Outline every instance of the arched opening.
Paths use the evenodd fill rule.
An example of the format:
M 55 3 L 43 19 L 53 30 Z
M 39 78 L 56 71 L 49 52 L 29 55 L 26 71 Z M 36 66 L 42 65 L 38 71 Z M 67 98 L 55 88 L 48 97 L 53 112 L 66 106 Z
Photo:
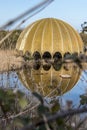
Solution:
M 33 67 L 33 69 L 38 70 L 40 69 L 41 63 L 39 62 L 34 62 Z
M 73 60 L 77 58 L 79 56 L 78 52 L 74 52 L 73 54 L 72 52 L 72 58 Z
M 87 52 L 87 46 L 84 46 L 84 52 Z
M 31 56 L 30 52 L 28 51 L 26 51 L 24 55 L 24 57 L 25 61 L 29 60 Z
M 41 56 L 39 52 L 37 51 L 36 50 L 33 54 L 33 56 L 34 60 L 38 60 L 41 59 Z
M 51 68 L 51 64 L 44 64 L 43 67 L 44 70 L 47 71 Z
M 45 51 L 42 57 L 45 61 L 47 58 L 47 60 L 51 59 L 52 56 L 51 55 L 47 50 L 46 53 Z
M 79 54 L 79 60 L 84 62 L 85 60 L 86 62 L 86 55 L 84 54 Z
M 66 52 L 64 55 L 64 58 L 71 58 L 71 53 L 70 52 Z
M 59 63 L 57 62 L 53 64 L 53 68 L 57 71 L 59 71 L 61 69 L 62 65 L 62 63 Z
M 24 55 L 29 56 L 31 55 L 29 51 L 26 51 Z
M 53 56 L 54 61 L 58 61 L 62 60 L 62 56 L 60 52 L 55 52 Z

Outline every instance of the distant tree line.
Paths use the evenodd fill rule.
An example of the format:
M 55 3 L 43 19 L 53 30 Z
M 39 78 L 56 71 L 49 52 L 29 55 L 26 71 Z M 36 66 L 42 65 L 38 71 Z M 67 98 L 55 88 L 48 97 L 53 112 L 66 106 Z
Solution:
M 23 30 L 14 30 L 11 35 L 7 38 L 6 38 L 5 42 L 4 40 L 0 47 L 2 49 L 14 49 L 16 45 L 17 40 L 19 36 L 22 31 Z M 11 31 L 0 30 L 0 41 Z

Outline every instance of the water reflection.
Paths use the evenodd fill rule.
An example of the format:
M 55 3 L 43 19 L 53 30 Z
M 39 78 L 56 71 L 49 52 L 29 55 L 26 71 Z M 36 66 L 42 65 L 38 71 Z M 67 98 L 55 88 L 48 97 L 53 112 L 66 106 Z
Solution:
M 40 69 L 39 70 L 29 69 L 24 69 L 17 73 L 15 72 L 4 73 L 0 74 L 0 87 L 5 88 L 11 87 L 15 89 L 18 89 L 24 92 L 30 96 L 32 91 L 37 91 L 47 97 L 56 96 L 58 96 L 62 94 L 64 95 L 60 96 L 60 97 L 64 103 L 65 102 L 68 100 L 72 100 L 75 106 L 79 105 L 79 100 L 80 100 L 79 96 L 84 93 L 87 92 L 87 71 L 85 70 L 84 70 L 81 75 L 80 69 L 75 66 L 74 67 L 70 64 L 64 64 L 61 68 L 61 69 L 57 71 L 55 70 L 54 69 L 52 65 L 51 68 L 49 71 L 45 71 L 40 65 Z M 80 76 L 79 74 L 80 72 Z M 52 79 L 52 81 L 50 80 Z M 42 79 L 42 83 L 41 81 Z M 52 75 L 52 78 L 51 77 Z
M 70 91 L 66 93 L 62 96 L 61 96 L 63 103 L 64 104 L 65 104 L 67 100 L 73 101 L 73 105 L 76 107 L 78 107 L 80 104 L 80 95 L 86 94 L 87 92 L 87 70 L 84 70 L 81 75 L 80 79 L 79 80 L 76 84 Z
M 48 96 L 49 97 L 53 96 L 57 96 L 65 93 L 73 88 L 75 84 L 76 84 L 80 77 L 81 73 L 79 68 L 75 65 L 71 63 L 68 63 L 68 65 L 64 64 L 65 65 L 59 64 L 59 63 L 55 65 L 54 63 L 53 65 L 46 63 L 42 65 L 37 63 L 36 63 L 31 70 L 29 69 L 22 69 L 19 73 L 18 75 L 20 80 L 24 85 L 25 87 L 31 91 L 35 91 L 38 92 L 44 96 Z
M 9 72 L 4 72 L 0 74 L 0 88 L 5 89 L 12 88 L 14 91 L 17 90 L 15 91 L 19 90 L 25 92 L 26 94 L 30 93 L 24 86 L 19 79 L 18 74 L 17 76 L 17 72 L 13 71 L 14 72 L 11 71 Z

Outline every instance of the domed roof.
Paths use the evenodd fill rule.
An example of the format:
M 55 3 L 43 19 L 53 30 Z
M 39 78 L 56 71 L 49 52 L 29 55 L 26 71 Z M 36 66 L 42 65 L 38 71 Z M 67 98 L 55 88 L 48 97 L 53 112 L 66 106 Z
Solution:
M 17 42 L 16 48 L 23 51 L 24 53 L 27 51 L 29 51 L 32 56 L 36 56 L 35 55 L 40 59 L 42 58 L 46 62 L 45 60 L 45 56 L 47 56 L 46 58 L 51 58 L 55 59 L 56 56 L 61 59 L 66 53 L 72 53 L 76 52 L 78 53 L 83 52 L 83 43 L 78 33 L 68 24 L 67 23 L 57 19 L 51 18 L 47 18 L 45 19 L 39 20 L 33 23 L 26 28 L 21 34 Z M 79 73 L 79 68 L 75 68 L 71 67 L 67 72 L 62 66 L 61 70 L 56 70 L 55 65 L 55 64 L 50 66 L 47 71 L 44 68 L 44 66 L 41 62 L 39 69 L 37 70 L 32 69 L 31 72 L 27 72 L 31 70 L 24 70 L 19 73 L 19 75 L 20 79 L 27 88 L 33 91 L 37 91 L 38 90 L 42 95 L 46 96 L 50 94 L 51 93 L 54 95 L 59 95 L 59 90 L 61 90 L 61 93 L 64 93 L 68 91 L 76 84 L 79 79 L 81 73 Z M 70 75 L 70 78 L 62 78 L 61 75 L 68 75 L 66 74 Z
M 83 43 L 79 35 L 70 25 L 63 21 L 57 19 L 51 18 L 44 18 L 46 19 L 42 19 L 35 22 L 30 25 L 25 29 L 24 30 L 21 34 L 17 42 L 16 48 L 20 50 L 23 50 L 24 52 L 28 51 L 32 54 L 36 51 L 40 53 L 41 55 L 45 52 L 47 51 L 51 53 L 52 56 L 55 52 L 60 52 L 62 56 L 67 52 L 72 53 L 77 52 L 79 53 L 83 51 Z

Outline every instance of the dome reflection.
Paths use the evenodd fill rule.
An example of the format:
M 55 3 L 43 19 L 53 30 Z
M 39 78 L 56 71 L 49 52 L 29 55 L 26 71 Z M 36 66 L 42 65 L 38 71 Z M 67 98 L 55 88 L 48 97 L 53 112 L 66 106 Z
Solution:
M 38 92 L 44 96 L 57 96 L 65 93 L 71 89 L 72 89 L 79 79 L 80 77 L 81 72 L 80 71 L 78 67 L 73 67 L 73 64 L 72 63 L 68 63 L 67 68 L 66 70 L 65 67 L 67 65 L 64 65 L 60 67 L 60 64 L 59 67 L 61 69 L 54 69 L 54 66 L 50 66 L 52 67 L 48 70 L 47 68 L 47 70 L 43 69 L 43 66 L 41 67 L 37 70 L 33 68 L 32 67 L 31 71 L 27 69 L 24 69 L 19 72 L 19 77 L 21 81 L 25 86 L 28 89 L 32 91 L 34 91 Z

